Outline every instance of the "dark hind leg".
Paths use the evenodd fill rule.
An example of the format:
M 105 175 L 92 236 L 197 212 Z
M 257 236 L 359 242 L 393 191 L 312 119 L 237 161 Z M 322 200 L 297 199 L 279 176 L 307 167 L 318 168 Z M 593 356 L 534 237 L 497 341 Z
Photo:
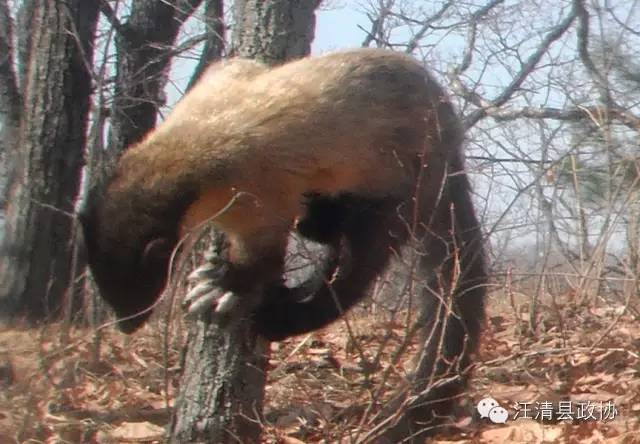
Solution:
M 342 240 L 336 248 L 333 266 L 338 268 L 331 282 L 327 282 L 326 269 L 320 269 L 320 277 L 326 281 L 314 293 L 309 293 L 305 285 L 289 289 L 281 285 L 270 288 L 262 306 L 256 310 L 255 317 L 258 332 L 272 340 L 280 340 L 287 337 L 319 329 L 334 321 L 366 295 L 371 283 L 384 269 L 395 248 L 403 243 L 406 237 L 406 230 L 397 214 L 398 201 L 394 200 L 375 200 L 358 198 L 353 196 L 343 196 L 340 201 L 344 218 L 341 227 Z
M 290 252 L 296 256 L 290 258 L 290 264 L 293 270 L 298 269 L 287 276 L 289 283 L 296 288 L 295 292 L 299 295 L 309 295 L 314 294 L 334 275 L 339 260 L 340 248 L 345 226 L 351 206 L 347 202 L 346 196 L 329 196 L 316 193 L 307 193 L 305 197 L 305 206 L 306 210 L 304 216 L 297 221 L 295 227 L 297 232 L 305 239 L 312 241 L 315 245 L 298 245 L 296 249 Z M 283 287 L 279 280 L 274 287 Z M 278 293 L 273 289 L 270 293 Z
M 349 211 L 349 203 L 347 197 L 332 197 L 314 193 L 311 193 L 306 196 L 306 213 L 304 217 L 297 222 L 296 227 L 297 231 L 306 238 L 322 244 L 334 244 L 341 238 Z
M 468 181 L 459 163 L 454 163 L 448 167 L 451 173 L 433 211 L 426 207 L 429 223 L 417 232 L 425 239 L 421 262 L 422 270 L 432 271 L 425 290 L 426 305 L 421 316 L 421 322 L 424 326 L 424 344 L 416 369 L 411 394 L 416 395 L 407 412 L 396 425 L 385 434 L 385 439 L 391 442 L 400 442 L 408 436 L 415 436 L 407 442 L 424 442 L 424 436 L 428 435 L 450 415 L 453 405 L 466 388 L 472 356 L 477 348 L 484 319 L 484 299 L 486 291 L 487 275 L 481 230 L 473 208 Z M 407 398 L 405 393 L 389 406 L 390 412 Z

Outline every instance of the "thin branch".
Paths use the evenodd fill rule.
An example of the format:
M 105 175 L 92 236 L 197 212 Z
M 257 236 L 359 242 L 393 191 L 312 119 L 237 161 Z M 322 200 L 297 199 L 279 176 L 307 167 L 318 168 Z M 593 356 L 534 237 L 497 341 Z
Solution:
M 102 14 L 116 31 L 121 35 L 125 35 L 127 32 L 126 26 L 121 23 L 118 18 L 116 12 L 112 9 L 107 0 L 100 0 L 99 7 L 100 11 Z
M 489 115 L 490 108 L 497 108 L 508 102 L 519 89 L 522 84 L 529 76 L 542 58 L 548 51 L 551 45 L 563 35 L 571 26 L 577 16 L 577 7 L 574 6 L 569 15 L 558 25 L 551 30 L 543 40 L 535 52 L 528 58 L 519 71 L 502 93 L 492 100 L 485 99 L 465 86 L 455 71 L 450 73 L 452 80 L 452 87 L 466 99 L 470 101 L 480 108 L 470 114 L 465 120 L 465 127 L 468 129 L 472 127 L 479 121 Z
M 631 28 L 628 24 L 629 17 L 631 17 L 631 11 L 628 17 L 624 22 L 616 16 L 614 9 L 610 7 L 605 7 L 605 9 L 611 16 L 615 22 L 625 30 L 636 36 L 640 36 L 640 29 L 635 29 Z M 634 0 L 634 2 L 631 6 L 629 10 L 634 11 L 638 4 L 638 0 Z
M 185 22 L 196 10 L 202 2 L 202 0 L 161 0 L 165 3 L 174 7 L 176 11 L 176 19 L 181 22 Z
M 578 27 L 577 31 L 578 43 L 578 51 L 580 59 L 590 75 L 594 78 L 599 89 L 604 103 L 611 104 L 611 98 L 607 86 L 606 78 L 602 75 L 595 65 L 590 55 L 588 47 L 590 34 L 590 16 L 584 4 L 583 0 L 573 0 L 573 6 L 578 18 Z
M 592 121 L 594 115 L 603 115 L 604 108 L 600 106 L 593 106 L 589 107 L 581 107 L 569 109 L 562 109 L 550 107 L 525 107 L 515 110 L 502 110 L 498 108 L 492 107 L 485 108 L 486 115 L 491 117 L 499 121 L 509 121 L 521 118 L 540 119 L 551 119 L 555 120 L 576 122 L 586 120 Z M 640 131 L 640 117 L 636 116 L 629 111 L 617 108 L 610 108 L 606 110 L 610 118 L 616 119 L 623 125 L 636 131 Z
M 565 20 L 549 33 L 538 48 L 528 59 L 522 67 L 520 71 L 516 76 L 500 95 L 492 101 L 493 106 L 498 107 L 506 103 L 520 87 L 536 66 L 540 60 L 548 51 L 553 42 L 557 40 L 569 29 L 576 17 L 576 12 L 574 9 Z M 486 114 L 481 110 L 477 112 L 478 116 L 474 118 L 473 116 L 467 121 L 467 125 L 476 122 Z
M 208 37 L 208 33 L 203 33 L 192 37 L 182 42 L 178 45 L 173 47 L 166 52 L 166 56 L 169 57 L 179 56 L 185 52 L 189 51 L 196 47 L 201 43 L 206 41 Z M 161 46 L 162 45 L 157 45 L 158 48 L 166 49 Z
M 492 0 L 491 2 L 472 14 L 470 21 L 470 28 L 468 33 L 466 49 L 460 66 L 456 68 L 455 73 L 459 74 L 467 70 L 472 62 L 473 52 L 475 49 L 475 45 L 477 33 L 477 26 L 479 21 L 488 15 L 491 10 L 505 1 L 503 0 Z
M 453 6 L 455 2 L 452 0 L 444 3 L 442 7 L 432 16 L 427 19 L 423 22 L 422 26 L 416 33 L 409 41 L 406 46 L 405 52 L 409 54 L 413 52 L 418 45 L 419 42 L 436 21 L 440 20 L 449 8 Z
M 382 27 L 381 24 L 383 20 L 382 13 L 377 18 L 370 14 L 366 14 L 371 22 L 371 30 L 366 30 L 361 24 L 356 26 L 367 34 L 364 40 L 361 45 L 361 47 L 366 48 L 375 40 L 377 43 L 378 39 L 377 36 L 380 32 Z
M 223 0 L 207 0 L 205 7 L 203 20 L 206 28 L 205 43 L 200 56 L 197 67 L 194 71 L 187 87 L 187 91 L 196 83 L 204 71 L 212 62 L 221 58 L 225 48 L 225 32 L 226 28 L 224 20 L 224 4 Z
M 551 163 L 551 160 L 532 159 L 516 158 L 512 158 L 489 156 L 468 155 L 465 157 L 467 160 L 482 161 L 494 163 L 508 163 L 529 164 L 533 164 L 537 165 Z
M 366 14 L 371 22 L 370 31 L 359 25 L 358 28 L 365 32 L 366 36 L 360 47 L 368 47 L 374 40 L 378 46 L 382 40 L 381 35 L 383 31 L 385 22 L 387 18 L 392 12 L 392 8 L 394 4 L 394 0 L 387 0 L 386 2 L 382 1 L 380 3 L 380 8 L 376 18 L 371 14 Z

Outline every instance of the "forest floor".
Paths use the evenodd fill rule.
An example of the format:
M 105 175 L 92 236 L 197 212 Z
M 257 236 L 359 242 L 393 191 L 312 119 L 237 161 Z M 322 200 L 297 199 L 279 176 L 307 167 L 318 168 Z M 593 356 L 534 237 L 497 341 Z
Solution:
M 525 303 L 517 310 L 492 300 L 482 345 L 469 389 L 456 408 L 456 422 L 431 441 L 437 443 L 640 443 L 640 324 L 624 306 L 577 308 L 570 303 L 543 305 L 536 335 L 522 333 L 528 316 Z M 110 328 L 102 329 L 99 342 L 91 329 L 72 329 L 66 336 L 60 323 L 37 329 L 0 329 L 0 443 L 162 443 L 179 380 L 179 352 L 185 333 L 179 323 L 167 336 L 160 318 L 129 338 Z M 355 443 L 367 431 L 380 404 L 371 401 L 388 393 L 378 387 L 400 387 L 412 364 L 408 356 L 390 367 L 387 381 L 381 382 L 381 371 L 364 372 L 360 363 L 380 354 L 380 368 L 388 367 L 394 350 L 401 344 L 404 329 L 399 325 L 381 323 L 378 316 L 351 316 L 348 329 L 344 321 L 319 332 L 273 345 L 265 410 L 264 443 Z M 500 405 L 492 410 L 477 408 L 478 402 L 489 397 Z M 379 347 L 387 336 L 386 347 Z

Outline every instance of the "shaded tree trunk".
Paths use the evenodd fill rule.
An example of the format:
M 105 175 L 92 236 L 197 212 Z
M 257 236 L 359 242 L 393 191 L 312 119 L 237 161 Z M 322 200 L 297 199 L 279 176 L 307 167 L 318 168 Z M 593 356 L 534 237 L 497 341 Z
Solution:
M 206 38 L 204 47 L 195 71 L 191 78 L 187 89 L 189 89 L 195 84 L 209 64 L 221 58 L 225 47 L 225 33 L 224 10 L 223 0 L 206 0 L 205 5 L 204 17 L 206 30 Z
M 247 306 L 244 315 L 221 327 L 207 312 L 190 326 L 184 370 L 172 425 L 171 443 L 194 442 L 259 442 L 269 344 L 258 338 L 250 322 L 243 321 L 249 315 Z M 265 2 L 260 0 L 235 1 L 236 27 L 234 35 L 234 54 L 246 57 L 254 57 L 270 63 L 275 63 L 309 54 L 314 33 L 315 11 L 318 2 L 277 0 Z
M 246 320 L 238 318 L 222 329 L 210 319 L 200 321 L 197 326 L 190 330 L 188 340 L 189 347 L 185 361 L 186 370 L 181 382 L 180 397 L 175 411 L 171 442 L 176 444 L 198 442 L 225 443 L 239 442 L 244 443 L 259 442 L 261 427 L 260 417 L 262 410 L 266 380 L 265 368 L 268 361 L 269 342 L 261 340 L 246 327 Z
M 101 10 L 116 30 L 116 77 L 113 103 L 111 111 L 110 131 L 108 145 L 109 160 L 103 166 L 109 170 L 122 151 L 143 138 L 145 134 L 155 126 L 158 111 L 165 103 L 164 91 L 167 80 L 168 69 L 174 54 L 173 47 L 182 25 L 201 4 L 203 0 L 176 0 L 168 1 L 146 0 L 133 0 L 127 22 L 121 23 L 105 1 L 101 1 Z
M 70 266 L 72 251 L 72 217 L 82 169 L 91 91 L 91 66 L 93 54 L 93 43 L 98 14 L 97 3 L 80 0 L 59 1 L 53 0 L 26 0 L 21 10 L 30 12 L 23 16 L 28 23 L 18 30 L 21 81 L 19 94 L 12 65 L 12 56 L 8 60 L 9 66 L 3 65 L 0 84 L 15 91 L 14 99 L 20 102 L 19 131 L 14 136 L 11 160 L 14 171 L 11 176 L 5 230 L 0 261 L 0 312 L 7 320 L 20 315 L 34 322 L 59 313 L 66 290 L 71 281 Z
M 8 186 L 10 182 L 10 173 L 9 169 L 12 162 L 10 160 L 13 156 L 13 152 L 17 146 L 16 142 L 20 123 L 20 113 L 22 106 L 22 99 L 18 87 L 17 75 L 12 65 L 14 56 L 13 41 L 13 35 L 14 29 L 9 10 L 8 0 L 0 0 L 0 119 L 3 123 L 0 129 L 0 207 L 4 213 L 6 202 Z M 2 237 L 4 225 L 3 220 L 0 229 L 0 238 Z
M 266 379 L 265 367 L 268 361 L 269 343 L 259 338 L 252 330 L 248 321 L 252 307 L 242 306 L 224 326 L 213 320 L 211 310 L 206 310 L 204 314 L 190 326 L 187 341 L 184 368 L 172 424 L 171 443 L 202 442 L 221 443 L 242 442 L 259 442 L 261 417 Z M 228 259 L 228 254 L 223 235 L 217 233 L 207 255 Z

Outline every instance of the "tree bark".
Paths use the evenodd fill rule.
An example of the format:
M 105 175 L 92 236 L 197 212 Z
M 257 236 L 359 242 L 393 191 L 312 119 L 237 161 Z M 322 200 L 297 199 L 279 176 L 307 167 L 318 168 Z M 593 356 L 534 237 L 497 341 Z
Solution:
M 225 33 L 224 10 L 223 0 L 206 0 L 204 15 L 206 31 L 207 36 L 201 57 L 195 70 L 189 82 L 188 90 L 194 85 L 211 62 L 218 60 L 222 57 L 225 46 Z
M 18 87 L 17 77 L 13 65 L 14 56 L 13 39 L 14 30 L 7 1 L 0 0 L 0 118 L 3 123 L 0 129 L 0 211 L 4 211 L 6 203 L 6 196 L 10 179 L 10 168 L 13 151 L 17 146 L 16 142 L 20 123 L 21 98 Z M 0 226 L 0 239 L 4 231 L 4 222 Z
M 173 434 L 170 442 L 178 444 L 200 442 L 223 443 L 239 442 L 243 443 L 258 442 L 261 429 L 260 414 L 262 410 L 266 380 L 265 368 L 268 360 L 268 342 L 259 339 L 245 328 L 246 319 L 238 318 L 223 329 L 209 319 L 199 321 L 190 329 L 185 366 L 189 369 L 182 378 L 180 392 L 174 416 Z
M 82 166 L 91 91 L 91 67 L 93 52 L 93 42 L 98 13 L 97 3 L 80 0 L 59 1 L 53 0 L 26 0 L 23 9 L 31 11 L 29 25 L 20 28 L 18 42 L 28 41 L 32 44 L 28 50 L 20 49 L 28 55 L 28 61 L 23 61 L 24 79 L 20 85 L 22 90 L 19 132 L 15 140 L 14 172 L 10 186 L 5 230 L 0 261 L 0 312 L 6 320 L 16 316 L 23 316 L 32 321 L 42 320 L 47 315 L 59 313 L 66 289 L 72 280 L 70 274 L 72 217 Z
M 0 58 L 0 120 L 2 124 L 0 128 L 0 241 L 3 237 L 5 228 L 5 209 L 7 200 L 8 186 L 11 180 L 10 161 L 11 155 L 10 151 L 17 146 L 16 142 L 19 124 L 21 104 L 21 99 L 18 89 L 16 73 L 13 67 L 14 54 L 13 41 L 13 25 L 7 0 L 0 0 L 0 54 L 4 54 Z
M 183 24 L 203 1 L 201 0 L 173 0 L 169 1 L 147 0 L 134 0 L 127 22 L 120 23 L 106 2 L 102 1 L 101 9 L 116 29 L 116 78 L 113 103 L 111 111 L 111 126 L 108 144 L 109 157 L 105 168 L 110 169 L 124 149 L 141 140 L 155 125 L 159 109 L 165 104 L 164 90 L 166 85 L 168 69 L 173 56 L 173 46 Z
M 171 443 L 194 442 L 259 442 L 268 356 L 268 343 L 258 337 L 251 323 L 245 321 L 249 314 L 247 306 L 242 314 L 227 325 L 221 326 L 207 312 L 190 326 L 184 370 L 171 431 Z M 235 54 L 247 57 L 254 57 L 270 63 L 280 62 L 308 54 L 313 40 L 316 2 L 276 0 L 266 2 L 259 0 L 235 1 L 236 13 Z M 217 233 L 216 243 L 220 244 L 222 233 Z
M 315 31 L 315 9 L 320 5 L 320 0 L 277 0 L 269 1 L 245 0 L 236 0 L 234 4 L 235 27 L 233 34 L 233 55 L 248 58 L 254 58 L 271 65 L 302 57 L 309 54 Z
M 190 326 L 185 353 L 184 370 L 174 412 L 170 442 L 177 444 L 189 442 L 226 443 L 237 442 L 244 443 L 259 442 L 261 417 L 266 379 L 265 367 L 268 361 L 269 343 L 257 337 L 250 327 L 251 306 L 243 306 L 223 325 L 212 318 L 212 313 L 209 309 Z M 208 253 L 216 257 L 227 258 L 228 253 L 223 236 L 217 233 Z

